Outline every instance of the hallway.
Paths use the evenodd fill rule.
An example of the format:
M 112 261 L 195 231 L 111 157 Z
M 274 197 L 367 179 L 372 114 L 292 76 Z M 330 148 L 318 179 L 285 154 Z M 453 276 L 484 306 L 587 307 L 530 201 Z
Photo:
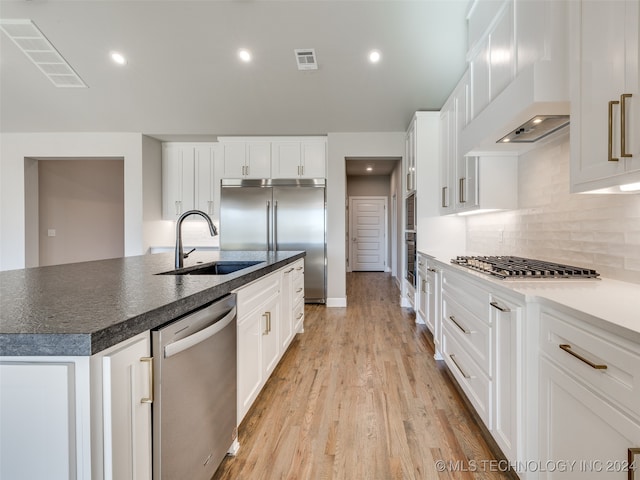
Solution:
M 240 451 L 237 457 L 225 459 L 213 479 L 310 479 L 380 480 L 395 479 L 497 479 L 510 477 L 501 473 L 479 430 L 451 382 L 442 363 L 434 361 L 432 338 L 424 326 L 416 325 L 414 312 L 399 307 L 399 292 L 390 274 L 360 272 L 347 274 L 348 308 L 328 308 L 318 305 L 306 305 L 305 332 L 298 335 L 239 428 Z

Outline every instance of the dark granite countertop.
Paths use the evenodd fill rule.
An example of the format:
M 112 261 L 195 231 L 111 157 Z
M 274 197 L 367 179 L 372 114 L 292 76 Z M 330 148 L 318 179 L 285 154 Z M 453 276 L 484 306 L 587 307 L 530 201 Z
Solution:
M 249 260 L 264 262 L 237 272 L 220 276 L 198 275 L 155 275 L 173 269 L 174 253 L 166 253 L 0 272 L 0 356 L 86 356 L 94 354 L 140 333 L 160 326 L 304 256 L 306 252 L 226 251 L 195 251 L 185 261 L 185 267 L 214 261 Z

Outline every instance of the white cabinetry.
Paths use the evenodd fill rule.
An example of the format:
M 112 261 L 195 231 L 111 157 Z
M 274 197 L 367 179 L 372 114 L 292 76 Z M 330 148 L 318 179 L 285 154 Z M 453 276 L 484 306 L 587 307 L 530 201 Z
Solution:
M 543 307 L 540 318 L 540 416 L 539 451 L 542 464 L 570 460 L 578 461 L 575 469 L 565 472 L 541 472 L 540 479 L 631 479 L 625 468 L 630 448 L 640 448 L 640 346 L 583 321 L 578 316 Z
M 152 379 L 149 332 L 144 332 L 137 336 L 91 357 L 92 383 L 93 391 L 102 393 L 92 397 L 92 471 L 94 479 L 128 479 L 132 480 L 151 479 L 152 451 L 151 426 Z
M 407 194 L 416 191 L 416 158 L 417 154 L 416 150 L 417 146 L 416 136 L 416 132 L 418 120 L 416 116 L 414 116 L 408 130 L 406 135 L 405 156 L 405 163 L 404 167 L 405 177 L 405 187 Z
M 512 295 L 494 292 L 456 272 L 445 270 L 442 274 L 442 355 L 453 375 L 507 459 L 512 462 L 522 461 L 523 457 L 523 440 L 524 434 L 522 405 L 525 397 L 523 387 L 525 356 L 522 329 L 525 306 L 524 301 Z
M 283 352 L 286 349 L 296 333 L 300 333 L 303 329 L 304 313 L 304 260 L 300 259 L 287 268 L 282 271 L 282 320 L 280 324 L 280 344 Z
M 143 333 L 91 357 L 3 357 L 0 362 L 0 418 L 2 425 L 0 432 L 0 477 L 15 479 L 56 478 L 93 480 L 124 479 L 151 480 L 151 404 L 141 401 L 150 397 L 149 361 L 150 349 L 149 331 Z
M 271 142 L 272 160 L 272 178 L 326 178 L 326 139 L 288 139 L 286 140 L 275 140 Z
M 238 423 L 240 423 L 255 400 L 292 340 L 297 329 L 301 324 L 301 318 L 293 315 L 300 307 L 300 280 L 304 283 L 303 268 L 303 260 L 298 260 L 292 265 L 287 266 L 237 290 L 238 331 L 237 340 L 238 375 L 237 398 Z
M 517 208 L 517 157 L 512 155 L 500 156 L 493 155 L 473 156 L 465 156 L 460 145 L 460 135 L 470 121 L 470 80 L 468 70 L 462 78 L 441 110 L 440 125 L 441 138 L 440 161 L 440 215 L 465 212 L 511 209 Z
M 221 168 L 221 178 L 246 178 L 251 179 L 270 178 L 271 174 L 271 147 L 270 142 L 261 140 L 253 140 L 242 138 L 224 138 L 220 137 L 222 170 Z
M 164 143 L 162 150 L 162 178 L 163 216 L 164 220 L 175 220 L 184 212 L 193 209 L 201 210 L 213 217 L 218 217 L 219 207 L 219 186 L 216 180 L 216 164 L 219 160 L 219 145 L 211 143 L 194 144 L 174 143 Z
M 571 149 L 571 174 L 572 192 L 579 192 L 604 189 L 615 194 L 620 191 L 617 186 L 631 183 L 640 182 L 640 81 L 639 40 L 640 6 L 637 0 L 631 0 L 614 2 L 601 0 L 571 2 Z

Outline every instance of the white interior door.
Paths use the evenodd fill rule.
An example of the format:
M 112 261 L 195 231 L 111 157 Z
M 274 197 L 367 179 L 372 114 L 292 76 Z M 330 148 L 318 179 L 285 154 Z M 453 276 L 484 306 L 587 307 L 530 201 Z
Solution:
M 352 271 L 385 271 L 387 251 L 386 240 L 387 218 L 386 220 L 387 202 L 387 197 L 351 197 L 349 213 L 350 217 L 350 265 Z

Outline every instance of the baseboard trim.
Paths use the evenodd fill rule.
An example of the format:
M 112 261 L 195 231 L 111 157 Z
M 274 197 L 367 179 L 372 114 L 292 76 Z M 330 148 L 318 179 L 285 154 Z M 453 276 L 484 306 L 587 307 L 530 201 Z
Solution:
M 339 308 L 346 307 L 347 305 L 347 301 L 346 297 L 340 297 L 336 298 L 327 298 L 326 302 L 326 306 L 329 308 Z

